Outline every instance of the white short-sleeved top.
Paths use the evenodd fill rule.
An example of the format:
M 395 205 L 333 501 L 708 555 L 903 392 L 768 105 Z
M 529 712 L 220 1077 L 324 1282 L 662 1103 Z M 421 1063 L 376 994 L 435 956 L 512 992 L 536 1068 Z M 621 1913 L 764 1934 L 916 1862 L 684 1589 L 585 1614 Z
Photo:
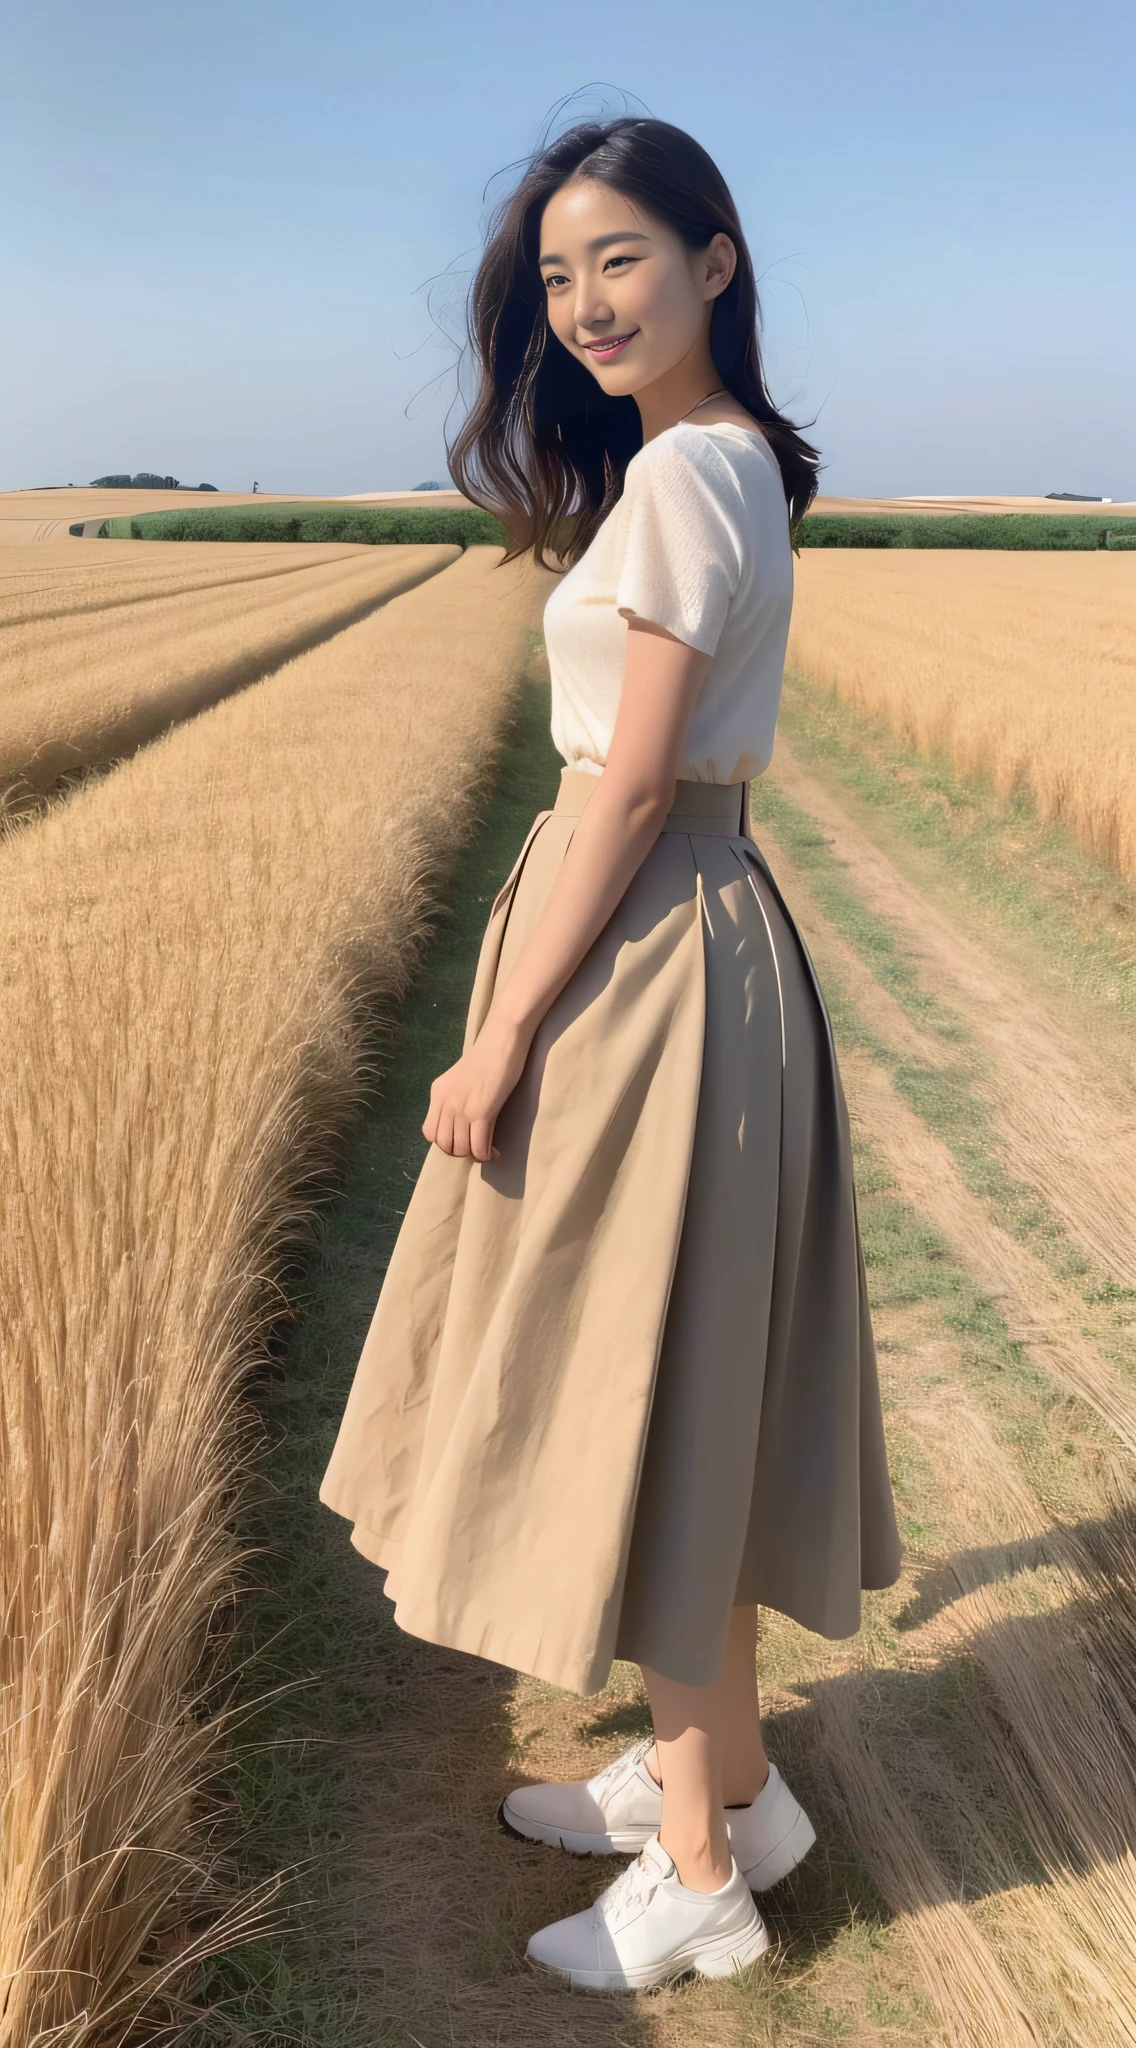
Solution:
M 628 616 L 639 615 L 713 658 L 693 712 L 680 779 L 719 783 L 750 779 L 765 771 L 772 753 L 793 595 L 792 552 L 781 470 L 763 435 L 730 423 L 678 424 L 648 442 L 628 464 L 623 492 L 578 563 L 562 577 L 545 607 L 544 624 L 552 681 L 552 738 L 568 766 L 599 775 L 606 761 L 622 687 Z

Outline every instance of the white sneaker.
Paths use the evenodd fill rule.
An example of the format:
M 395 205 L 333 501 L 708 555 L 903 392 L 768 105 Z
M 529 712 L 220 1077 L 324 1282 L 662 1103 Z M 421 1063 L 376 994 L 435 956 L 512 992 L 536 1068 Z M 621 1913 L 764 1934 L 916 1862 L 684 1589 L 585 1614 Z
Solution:
M 662 1819 L 662 1791 L 648 1770 L 645 1759 L 653 1746 L 653 1737 L 646 1737 L 587 1781 L 539 1784 L 518 1788 L 508 1794 L 500 1811 L 503 1822 L 517 1834 L 580 1854 L 638 1853 L 658 1830 Z
M 781 1776 L 775 1764 L 770 1762 L 767 1782 L 750 1806 L 729 1808 L 725 1811 L 733 1855 L 752 1892 L 763 1892 L 775 1886 L 799 1864 L 816 1840 L 815 1828 Z
M 662 1824 L 662 1792 L 645 1763 L 654 1741 L 650 1736 L 639 1742 L 590 1780 L 519 1787 L 507 1796 L 500 1811 L 503 1822 L 518 1835 L 582 1854 L 633 1853 L 641 1849 Z M 752 1891 L 765 1891 L 781 1881 L 803 1858 L 815 1841 L 815 1829 L 772 1763 L 767 1782 L 750 1807 L 726 1809 L 731 1849 Z
M 753 1962 L 771 1946 L 771 1938 L 735 1861 L 728 1883 L 713 1893 L 698 1892 L 681 1885 L 672 1859 L 653 1835 L 634 1862 L 601 1895 L 591 1908 L 545 1927 L 531 1938 L 526 1952 L 530 1960 L 567 1978 L 571 1987 L 599 1991 L 645 1990 L 693 1971 L 710 1978 L 728 1977 Z

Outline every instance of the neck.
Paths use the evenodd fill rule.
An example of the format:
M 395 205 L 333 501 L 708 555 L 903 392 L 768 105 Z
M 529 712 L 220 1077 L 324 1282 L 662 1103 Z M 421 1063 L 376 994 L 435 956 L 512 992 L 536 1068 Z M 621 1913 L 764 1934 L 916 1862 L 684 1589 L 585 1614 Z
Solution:
M 634 395 L 641 416 L 644 445 L 678 422 L 707 395 L 721 386 L 722 381 L 711 356 L 708 335 L 703 335 L 686 356 L 663 376 Z

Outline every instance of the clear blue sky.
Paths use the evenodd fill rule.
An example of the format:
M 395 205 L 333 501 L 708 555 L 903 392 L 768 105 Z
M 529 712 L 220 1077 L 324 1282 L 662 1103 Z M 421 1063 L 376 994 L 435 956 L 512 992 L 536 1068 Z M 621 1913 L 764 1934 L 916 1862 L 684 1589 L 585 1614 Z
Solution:
M 3 32 L 0 167 L 6 199 L 0 488 L 86 480 L 108 470 L 154 468 L 225 487 L 348 493 L 444 478 L 443 425 L 452 390 L 451 355 L 434 337 L 423 285 L 449 268 L 455 301 L 477 250 L 487 180 L 526 151 L 561 97 L 603 80 L 582 104 L 621 112 L 623 95 L 693 132 L 716 157 L 735 193 L 764 282 L 769 372 L 777 400 L 816 423 L 829 489 L 846 494 L 1076 490 L 1136 498 L 1133 78 L 1136 74 L 1136 11 L 1131 0 L 950 0 L 626 0 L 617 8 L 506 0 L 479 8 L 443 0 L 193 0 L 19 0 Z

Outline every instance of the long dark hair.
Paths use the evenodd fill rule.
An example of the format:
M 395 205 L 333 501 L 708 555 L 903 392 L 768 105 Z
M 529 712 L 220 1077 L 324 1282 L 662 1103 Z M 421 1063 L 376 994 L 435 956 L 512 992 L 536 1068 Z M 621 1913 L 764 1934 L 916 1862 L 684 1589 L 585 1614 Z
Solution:
M 470 300 L 470 345 L 481 379 L 474 401 L 448 453 L 454 484 L 476 503 L 500 514 L 507 528 L 510 558 L 530 550 L 539 564 L 550 549 L 568 564 L 578 560 L 622 490 L 627 464 L 642 444 L 640 414 L 632 397 L 607 397 L 586 367 L 555 340 L 548 325 L 544 284 L 538 269 L 540 223 L 551 195 L 575 175 L 609 186 L 667 224 L 690 250 L 704 249 L 719 230 L 729 236 L 738 254 L 734 276 L 713 304 L 709 343 L 720 382 L 760 424 L 780 466 L 792 527 L 802 518 L 817 490 L 818 453 L 774 405 L 766 385 L 759 344 L 760 317 L 753 265 L 730 192 L 709 154 L 689 134 L 661 120 L 624 116 L 606 121 L 582 121 L 536 152 L 517 184 L 493 214 Z

